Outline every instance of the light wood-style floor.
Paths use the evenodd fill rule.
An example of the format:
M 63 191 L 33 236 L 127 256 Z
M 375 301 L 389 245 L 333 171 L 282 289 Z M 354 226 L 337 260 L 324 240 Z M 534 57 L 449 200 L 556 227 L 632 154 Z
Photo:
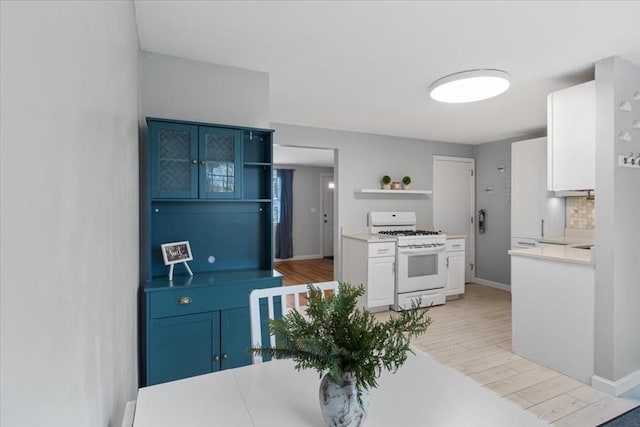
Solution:
M 594 427 L 637 406 L 636 402 L 621 398 L 614 398 L 598 391 L 585 384 L 512 353 L 511 336 L 511 298 L 508 292 L 476 284 L 468 284 L 463 298 L 448 301 L 445 305 L 434 307 L 429 312 L 434 322 L 423 336 L 414 339 L 414 344 L 439 362 L 455 369 L 507 399 L 512 401 L 556 427 Z M 308 260 L 277 263 L 275 268 L 285 275 L 285 285 L 333 280 L 333 264 L 331 260 Z M 379 319 L 387 319 L 393 312 L 383 312 L 376 315 Z

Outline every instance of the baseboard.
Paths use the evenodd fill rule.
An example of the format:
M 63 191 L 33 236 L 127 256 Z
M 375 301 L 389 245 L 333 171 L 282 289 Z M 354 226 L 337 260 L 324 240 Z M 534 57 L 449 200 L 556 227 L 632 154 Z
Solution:
M 320 259 L 324 257 L 320 254 L 317 254 L 313 255 L 303 255 L 293 256 L 292 258 L 282 259 L 274 259 L 274 262 L 281 262 L 296 261 L 303 260 L 316 259 Z
M 508 285 L 502 283 L 496 282 L 491 281 L 475 277 L 473 283 L 476 283 L 481 285 L 490 287 L 498 289 L 509 292 L 511 291 L 511 287 Z
M 630 374 L 616 381 L 612 381 L 596 375 L 592 375 L 591 386 L 596 389 L 612 396 L 619 396 L 629 390 L 639 385 L 640 385 L 640 370 L 636 370 Z
M 131 427 L 133 426 L 136 403 L 135 399 L 126 403 L 124 412 L 123 419 L 121 426 L 124 427 Z

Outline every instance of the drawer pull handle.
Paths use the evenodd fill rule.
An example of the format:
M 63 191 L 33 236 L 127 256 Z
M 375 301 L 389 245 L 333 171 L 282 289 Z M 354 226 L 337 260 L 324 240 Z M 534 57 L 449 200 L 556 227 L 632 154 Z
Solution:
M 183 297 L 178 298 L 176 302 L 179 305 L 186 305 L 191 303 L 192 302 L 192 298 L 187 296 L 183 296 Z

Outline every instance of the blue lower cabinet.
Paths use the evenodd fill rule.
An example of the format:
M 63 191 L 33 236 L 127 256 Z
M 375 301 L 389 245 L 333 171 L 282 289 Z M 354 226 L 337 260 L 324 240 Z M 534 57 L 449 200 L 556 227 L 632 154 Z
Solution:
M 238 367 L 248 365 L 252 363 L 252 358 L 248 350 L 251 344 L 250 335 L 251 334 L 249 308 L 247 307 L 224 310 L 221 313 L 221 347 L 222 351 L 221 368 L 225 369 Z
M 175 276 L 171 283 L 165 278 L 157 278 L 145 283 L 144 315 L 146 319 L 143 335 L 147 346 L 141 351 L 143 364 L 141 386 L 147 386 L 236 367 L 244 366 L 253 363 L 248 349 L 251 345 L 251 334 L 249 304 L 249 294 L 251 290 L 282 285 L 282 275 L 271 270 L 250 270 L 246 271 L 197 273 L 192 276 Z
M 149 342 L 148 385 L 156 384 L 220 370 L 220 362 L 215 360 L 215 355 L 220 355 L 220 312 L 210 312 L 201 314 L 172 317 L 151 321 L 149 332 Z

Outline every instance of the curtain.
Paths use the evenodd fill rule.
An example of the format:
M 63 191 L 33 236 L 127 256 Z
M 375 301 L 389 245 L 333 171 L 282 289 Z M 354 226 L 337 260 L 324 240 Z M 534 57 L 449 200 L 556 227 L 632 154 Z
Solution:
M 278 178 L 280 181 L 280 190 L 281 194 L 280 201 L 280 221 L 276 228 L 276 258 L 280 259 L 293 258 L 292 218 L 293 200 L 292 188 L 293 176 L 293 170 L 283 169 L 278 169 Z

